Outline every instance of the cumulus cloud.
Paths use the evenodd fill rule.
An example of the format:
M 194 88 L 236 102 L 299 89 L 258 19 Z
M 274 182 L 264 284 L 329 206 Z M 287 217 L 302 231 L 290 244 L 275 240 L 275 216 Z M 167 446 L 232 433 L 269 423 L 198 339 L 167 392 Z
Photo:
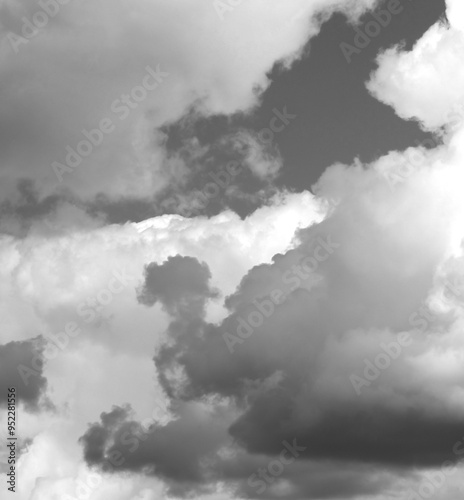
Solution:
M 227 315 L 219 321 L 207 321 L 195 295 L 196 319 L 188 315 L 185 307 L 171 308 L 166 342 L 156 351 L 155 360 L 162 387 L 171 399 L 181 398 L 191 405 L 208 401 L 211 408 L 228 401 L 232 422 L 227 428 L 229 441 L 216 462 L 207 464 L 208 472 L 195 478 L 199 485 L 220 481 L 224 470 L 237 491 L 253 497 L 257 495 L 249 476 L 256 470 L 279 457 L 284 443 L 298 443 L 302 448 L 297 466 L 290 466 L 284 480 L 276 477 L 267 491 L 269 499 L 285 494 L 289 498 L 350 495 L 408 498 L 446 464 L 451 478 L 439 492 L 440 498 L 453 498 L 462 474 L 463 406 L 462 335 L 463 205 L 460 190 L 462 183 L 462 124 L 446 117 L 464 102 L 455 81 L 451 82 L 451 95 L 446 92 L 448 80 L 452 80 L 460 43 L 450 48 L 448 41 L 459 41 L 460 28 L 450 14 L 450 28 L 437 23 L 408 54 L 396 49 L 379 58 L 379 68 L 368 87 L 382 100 L 391 103 L 402 117 L 419 119 L 425 127 L 436 129 L 445 125 L 442 144 L 430 151 L 421 147 L 391 153 L 370 165 L 335 165 L 327 169 L 315 187 L 315 195 L 329 206 L 325 219 L 298 232 L 294 247 L 251 269 L 225 301 Z M 142 455 L 136 470 L 155 474 L 162 460 L 155 452 Z M 201 288 L 193 277 L 191 286 L 203 290 L 203 308 L 207 302 L 211 276 L 204 270 Z M 144 295 L 160 293 L 147 272 Z M 439 54 L 453 54 L 436 65 L 428 60 L 434 49 Z M 176 275 L 165 262 L 166 280 L 176 284 Z M 124 427 L 123 423 L 107 437 L 107 446 Z M 188 294 L 177 293 L 178 305 L 189 301 Z M 422 81 L 425 66 L 436 76 Z M 186 414 L 176 416 L 178 425 L 185 425 Z M 421 81 L 420 93 L 407 83 Z M 426 105 L 431 95 L 436 96 L 436 106 Z M 381 79 L 396 72 L 399 78 Z M 167 432 L 172 422 L 156 432 Z M 317 475 L 321 491 L 313 486 Z M 204 269 L 199 261 L 192 267 Z
M 206 469 L 205 464 L 207 458 L 211 462 L 216 452 L 227 439 L 226 425 L 230 419 L 224 409 L 217 408 L 213 413 L 204 405 L 181 405 L 177 411 L 179 417 L 164 426 L 157 426 L 155 421 L 148 427 L 130 419 L 130 408 L 115 407 L 111 412 L 101 414 L 101 423 L 91 425 L 82 439 L 85 449 L 85 458 L 90 465 L 95 464 L 102 465 L 103 460 L 119 455 L 113 466 L 106 464 L 106 468 L 114 470 L 118 468 L 137 471 L 150 465 L 152 472 L 170 480 L 194 483 L 199 481 Z M 108 443 L 110 438 L 113 444 Z
M 47 381 L 43 374 L 43 370 L 44 358 L 43 354 L 44 346 L 43 339 L 39 338 L 22 341 L 12 341 L 0 346 L 0 406 L 7 406 L 7 397 L 9 388 L 14 388 L 17 402 L 23 402 L 30 411 L 39 411 L 39 403 L 44 403 L 46 407 L 50 405 L 45 395 L 47 385 Z
M 398 115 L 406 119 L 417 119 L 425 128 L 433 130 L 462 121 L 462 104 L 464 100 L 464 71 L 460 62 L 464 53 L 464 31 L 462 23 L 462 4 L 457 0 L 448 1 L 447 19 L 432 26 L 418 42 L 410 52 L 405 51 L 399 46 L 391 48 L 379 55 L 377 60 L 379 67 L 372 76 L 368 84 L 368 88 L 376 98 L 394 107 Z M 430 95 L 434 96 L 433 106 L 430 105 Z
M 229 114 L 252 109 L 257 103 L 257 95 L 270 84 L 266 74 L 278 60 L 285 60 L 288 64 L 297 57 L 308 38 L 318 33 L 319 25 L 315 14 L 342 9 L 354 18 L 373 4 L 375 0 L 315 0 L 308 2 L 297 0 L 277 4 L 270 10 L 263 1 L 243 2 L 221 19 L 212 1 L 194 5 L 187 1 L 141 0 L 135 2 L 100 0 L 96 3 L 68 3 L 58 6 L 58 11 L 36 35 L 25 38 L 28 23 L 41 8 L 31 0 L 16 0 L 2 3 L 1 79 L 5 82 L 1 94 L 0 127 L 3 131 L 1 199 L 10 198 L 20 179 L 33 179 L 41 198 L 49 194 L 74 195 L 85 200 L 93 199 L 99 193 L 110 199 L 151 197 L 188 172 L 188 165 L 179 169 L 169 160 L 164 146 L 166 138 L 160 127 L 179 119 L 193 107 L 202 115 Z M 90 130 L 103 129 L 103 134 L 93 133 L 94 143 L 89 154 L 79 144 Z M 55 161 L 66 167 L 57 167 L 59 175 L 50 167 Z
M 161 384 L 169 398 L 181 398 L 193 405 L 207 400 L 213 412 L 217 401 L 229 401 L 229 423 L 215 451 L 226 450 L 216 462 L 207 462 L 200 474 L 188 476 L 186 467 L 184 480 L 200 487 L 222 481 L 224 472 L 237 489 L 251 496 L 257 494 L 249 482 L 250 474 L 281 454 L 283 442 L 295 442 L 303 448 L 298 459 L 306 465 L 286 475 L 288 498 L 311 495 L 317 498 L 315 485 L 306 478 L 318 475 L 319 487 L 326 490 L 330 484 L 332 495 L 374 493 L 398 487 L 398 469 L 409 472 L 408 484 L 414 485 L 415 471 L 459 462 L 464 431 L 459 393 L 463 384 L 460 287 L 454 276 L 463 265 L 462 254 L 453 255 L 454 221 L 462 216 L 447 190 L 440 197 L 434 189 L 434 169 L 419 187 L 414 177 L 393 192 L 383 169 L 376 165 L 371 168 L 334 166 L 319 180 L 317 196 L 338 201 L 330 214 L 320 223 L 298 232 L 298 243 L 292 250 L 275 256 L 271 262 L 252 268 L 225 302 L 230 314 L 217 324 L 204 320 L 204 308 L 210 295 L 210 273 L 199 261 L 189 260 L 189 270 L 179 282 L 175 259 L 147 267 L 142 301 L 154 303 L 164 285 L 166 295 L 160 296 L 172 317 L 166 342 L 154 356 Z M 188 414 L 176 414 L 176 421 L 154 431 L 153 445 L 126 458 L 121 468 L 158 475 L 169 465 L 170 453 L 160 454 L 159 440 L 175 426 L 191 426 Z M 136 424 L 129 417 L 113 429 L 103 420 L 83 437 L 87 454 L 91 453 L 93 431 L 106 435 L 100 459 L 88 462 L 102 465 L 123 433 Z M 198 467 L 202 463 L 199 443 L 190 448 Z M 355 474 L 339 478 L 333 464 Z M 321 480 L 317 462 L 330 461 Z M 453 274 L 454 295 L 443 289 Z M 377 478 L 367 480 L 373 473 L 365 464 L 377 464 Z M 407 343 L 399 344 L 399 335 L 406 335 Z M 381 370 L 374 364 L 382 353 Z M 269 497 L 277 497 L 280 490 L 276 487 Z
M 168 330 L 169 337 L 155 357 L 161 384 L 169 396 L 194 401 L 209 398 L 231 399 L 240 407 L 239 415 L 228 428 L 229 436 L 251 455 L 279 456 L 283 443 L 295 440 L 302 447 L 301 460 L 324 459 L 348 464 L 378 463 L 391 473 L 396 467 L 416 468 L 439 466 L 446 460 L 458 461 L 457 444 L 464 433 L 461 405 L 454 400 L 462 385 L 462 373 L 458 367 L 460 356 L 454 350 L 463 343 L 459 333 L 462 317 L 453 318 L 443 311 L 434 310 L 435 322 L 423 328 L 414 314 L 443 288 L 443 267 L 450 257 L 453 221 L 462 214 L 456 212 L 456 200 L 433 192 L 433 170 L 419 187 L 413 178 L 394 192 L 382 169 L 375 165 L 368 171 L 361 167 L 334 166 L 323 175 L 316 190 L 321 198 L 338 200 L 332 212 L 320 223 L 299 231 L 297 247 L 249 271 L 234 294 L 227 297 L 228 316 L 219 324 L 205 322 L 197 295 L 189 293 L 189 289 L 203 290 L 203 306 L 208 298 L 210 275 L 199 262 L 190 261 L 197 274 L 184 273 L 185 284 L 179 283 L 172 261 L 154 268 L 163 279 L 155 280 L 147 269 L 143 296 L 156 296 L 158 287 L 168 281 L 177 291 L 178 308 L 170 308 L 172 320 Z M 367 361 L 374 362 L 378 353 L 393 352 L 387 368 L 374 382 L 368 377 L 358 389 L 354 382 L 364 375 Z M 445 375 L 440 369 L 431 377 L 427 375 L 431 365 L 423 360 L 436 356 L 436 349 L 444 350 L 440 356 L 450 357 L 457 370 Z M 404 353 L 397 354 L 399 333 L 409 336 Z M 139 464 L 138 471 L 154 464 L 154 457 L 148 454 Z M 243 467 L 241 480 L 246 481 L 253 470 Z M 453 265 L 462 266 L 461 258 L 453 257 Z M 197 310 L 197 318 L 191 318 L 191 310 Z M 447 305 L 449 299 L 442 297 L 439 302 Z
M 194 258 L 188 257 L 175 256 L 169 258 L 165 264 L 161 265 L 154 263 L 149 264 L 145 270 L 145 280 L 143 288 L 139 292 L 139 301 L 147 305 L 153 305 L 159 300 L 170 314 L 174 314 L 177 308 L 184 313 L 195 316 L 203 312 L 206 299 L 217 297 L 216 293 L 207 287 L 207 280 L 212 276 L 206 264 L 201 265 Z
M 10 236 L 0 239 L 3 330 L 0 363 L 9 381 L 17 363 L 36 354 L 29 333 L 39 325 L 45 339 L 57 338 L 63 347 L 43 366 L 23 400 L 35 410 L 46 383 L 58 410 L 51 426 L 41 420 L 29 432 L 33 442 L 21 461 L 23 484 L 19 498 L 36 500 L 91 489 L 91 500 L 198 496 L 215 498 L 259 497 L 264 490 L 267 498 L 410 498 L 446 464 L 447 479 L 436 493 L 440 499 L 453 500 L 460 494 L 464 440 L 463 370 L 464 204 L 462 200 L 463 122 L 451 114 L 464 105 L 458 64 L 462 34 L 459 0 L 448 0 L 449 27 L 442 22 L 431 28 L 409 53 L 398 47 L 383 53 L 367 87 L 405 119 L 418 119 L 426 129 L 440 130 L 442 142 L 431 150 L 421 147 L 392 152 L 369 165 L 331 165 L 308 194 L 282 194 L 244 220 L 229 211 L 212 218 L 166 215 L 134 224 L 79 228 L 64 234 L 45 233 L 39 228 L 22 240 Z M 351 2 L 288 2 L 263 15 L 263 30 L 253 30 L 261 1 L 240 4 L 221 21 L 211 5 L 193 11 L 181 2 L 139 3 L 140 17 L 124 2 L 112 11 L 101 1 L 93 15 L 101 21 L 111 11 L 111 16 L 98 35 L 90 11 L 73 18 L 73 6 L 38 37 L 22 47 L 14 63 L 4 56 L 13 75 L 35 54 L 55 54 L 63 67 L 65 48 L 83 64 L 87 53 L 75 54 L 70 44 L 76 19 L 87 34 L 86 51 L 102 40 L 120 51 L 101 54 L 100 77 L 104 83 L 111 73 L 116 95 L 128 81 L 120 68 L 143 68 L 153 54 L 175 78 L 149 101 L 138 117 L 135 143 L 146 154 L 146 132 L 178 118 L 195 102 L 203 114 L 228 113 L 250 109 L 257 101 L 252 87 L 266 87 L 266 70 L 278 59 L 293 58 L 317 23 L 302 22 L 319 7 L 344 8 Z M 69 187 L 83 196 L 94 196 L 110 168 L 104 160 L 85 186 L 76 171 Z M 192 43 L 182 27 L 187 15 L 205 35 Z M 150 162 L 163 164 L 163 137 L 158 133 Z M 95 89 L 94 70 L 80 70 L 82 89 Z M 4 26 L 18 30 L 17 13 L 8 2 Z M 168 59 L 156 38 L 168 39 L 175 57 Z M 270 174 L 258 155 L 250 155 L 257 173 Z M 56 94 L 66 103 L 73 87 L 64 91 L 55 83 Z M 134 189 L 138 197 L 153 189 L 152 182 Z M 68 321 L 76 322 L 78 334 L 65 336 Z M 111 184 L 106 194 L 119 197 L 123 192 Z M 249 52 L 256 66 L 235 56 Z M 167 32 L 175 15 L 180 29 Z M 130 59 L 134 46 L 141 55 L 138 61 Z M 78 108 L 83 103 L 78 96 L 70 105 Z M 370 2 L 357 2 L 360 13 Z M 64 110 L 57 124 L 67 123 Z M 4 91 L 15 96 L 14 84 Z M 51 90 L 39 85 L 44 97 Z M 282 19 L 293 19 L 287 28 Z
M 43 334 L 45 362 L 42 373 L 56 409 L 53 418 L 42 412 L 34 421 L 28 412 L 22 412 L 22 437 L 32 441 L 21 465 L 22 489 L 20 498 L 29 499 L 29 495 L 76 494 L 74 489 L 87 480 L 89 473 L 87 466 L 77 467 L 82 460 L 77 440 L 84 433 L 88 423 L 97 421 L 100 413 L 113 405 L 123 406 L 129 401 L 133 410 L 132 419 L 152 418 L 154 405 L 156 418 L 164 423 L 167 415 L 166 406 L 157 406 L 166 399 L 157 379 L 152 359 L 156 347 L 162 340 L 168 324 L 168 310 L 176 310 L 177 304 L 174 299 L 180 295 L 186 303 L 200 299 L 207 293 L 206 317 L 211 321 L 225 314 L 217 289 L 223 294 L 231 293 L 245 273 L 259 262 L 269 262 L 274 254 L 291 247 L 295 230 L 321 219 L 325 210 L 310 193 L 282 195 L 243 220 L 230 210 L 210 219 L 165 216 L 134 224 L 108 226 L 103 228 L 85 228 L 52 234 L 47 228 L 35 227 L 27 238 L 19 239 L 9 236 L 1 237 L 1 303 L 4 325 L 1 340 L 4 344 L 21 341 L 29 342 L 31 331 Z M 145 297 L 147 303 L 160 302 L 151 307 L 138 303 L 137 296 L 142 290 L 146 271 L 153 294 Z M 96 498 L 113 491 L 115 482 L 108 476 L 95 492 Z M 167 281 L 163 263 L 177 276 L 177 283 Z M 140 487 L 163 490 L 159 483 L 141 481 Z M 205 276 L 211 278 L 211 293 L 201 285 Z M 117 493 L 138 490 L 135 481 Z M 66 465 L 56 479 L 57 460 Z M 208 264 L 192 268 L 194 258 Z M 33 481 L 40 474 L 44 479 L 37 484 Z M 5 382 L 13 380 L 9 371 Z M 40 381 L 40 376 L 29 380 Z

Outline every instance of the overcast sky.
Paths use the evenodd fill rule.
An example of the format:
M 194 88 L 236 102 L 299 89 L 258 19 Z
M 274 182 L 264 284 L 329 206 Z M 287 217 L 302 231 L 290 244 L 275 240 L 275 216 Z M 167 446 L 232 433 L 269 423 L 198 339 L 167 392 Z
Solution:
M 0 0 L 0 314 L 0 462 L 2 495 L 20 500 L 275 500 L 456 500 L 464 496 L 464 171 L 464 4 L 455 0 Z M 16 493 L 7 491 L 7 394 L 12 386 L 17 389 L 18 439 Z

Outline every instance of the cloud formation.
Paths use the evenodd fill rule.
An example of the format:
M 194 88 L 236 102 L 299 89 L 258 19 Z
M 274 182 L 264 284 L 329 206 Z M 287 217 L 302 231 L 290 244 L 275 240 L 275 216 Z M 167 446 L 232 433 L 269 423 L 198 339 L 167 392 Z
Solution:
M 17 0 L 2 3 L 0 77 L 5 83 L 1 92 L 0 129 L 4 130 L 2 147 L 0 200 L 10 199 L 20 181 L 28 179 L 33 181 L 41 199 L 49 195 L 92 201 L 97 195 L 112 200 L 129 198 L 150 199 L 169 186 L 183 183 L 190 174 L 188 165 L 176 164 L 176 158 L 169 158 L 165 146 L 166 138 L 161 128 L 179 119 L 193 108 L 202 116 L 247 112 L 258 104 L 258 95 L 270 84 L 266 74 L 278 60 L 289 64 L 297 57 L 309 37 L 316 35 L 320 26 L 318 15 L 341 9 L 354 19 L 376 0 L 320 0 L 283 2 L 268 10 L 265 1 L 243 2 L 221 20 L 213 1 L 194 5 L 187 1 L 139 0 L 135 2 L 100 0 L 96 3 L 68 3 L 58 6 L 58 11 L 35 36 L 25 37 L 28 23 L 33 23 L 37 12 L 47 15 L 45 9 L 32 0 Z M 51 166 L 56 161 L 67 169 L 58 177 Z
M 35 410 L 47 384 L 58 412 L 52 416 L 43 411 L 25 436 L 34 441 L 22 460 L 20 500 L 72 495 L 89 487 L 91 500 L 114 498 L 124 500 L 196 496 L 200 498 L 362 498 L 416 500 L 430 483 L 441 500 L 455 500 L 461 493 L 464 448 L 463 385 L 464 204 L 462 200 L 464 121 L 458 111 L 464 106 L 459 61 L 463 31 L 459 0 L 448 0 L 448 25 L 438 22 L 409 53 L 397 47 L 381 54 L 367 89 L 406 119 L 416 119 L 441 138 L 434 147 L 394 151 L 370 164 L 331 165 L 310 193 L 277 196 L 243 221 L 229 210 L 212 218 L 165 215 L 134 224 L 82 227 L 51 236 L 38 227 L 24 239 L 4 235 L 0 241 L 4 331 L 0 348 L 0 366 L 10 381 L 17 364 L 39 352 L 29 337 L 32 328 L 64 334 L 66 321 L 78 321 L 79 331 L 39 372 L 23 395 L 26 420 Z M 238 5 L 220 18 L 210 4 L 194 10 L 182 2 L 139 2 L 136 9 L 123 2 L 113 9 L 104 1 L 75 15 L 71 3 L 41 36 L 30 40 L 6 66 L 15 75 L 35 55 L 54 56 L 69 72 L 65 83 L 75 82 L 72 68 L 64 63 L 65 48 L 78 60 L 81 89 L 88 89 L 93 99 L 69 98 L 74 86 L 51 85 L 62 102 L 69 102 L 75 122 L 90 104 L 107 92 L 110 74 L 113 99 L 130 86 L 123 67 L 134 75 L 155 55 L 173 79 L 141 105 L 152 108 L 130 116 L 142 157 L 154 144 L 156 153 L 149 157 L 149 183 L 110 184 L 105 195 L 119 197 L 131 191 L 140 198 L 155 190 L 151 167 L 165 161 L 161 133 L 144 141 L 155 129 L 182 116 L 192 104 L 206 115 L 247 110 L 257 103 L 253 88 L 267 86 L 266 71 L 279 59 L 290 61 L 321 22 L 306 23 L 310 14 L 319 10 L 370 6 L 372 2 L 285 2 L 271 11 L 259 0 Z M 68 187 L 83 197 L 92 197 L 128 157 L 125 130 L 114 136 L 124 153 L 111 167 L 104 160 L 104 148 L 86 187 L 76 170 Z M 117 49 L 103 52 L 99 63 L 101 86 L 95 84 L 94 68 L 83 72 L 86 56 L 102 41 Z M 21 30 L 11 4 L 2 4 L 7 29 Z M 48 97 L 47 74 L 36 62 L 31 67 L 44 77 L 34 90 Z M 85 41 L 78 55 L 70 45 L 75 24 Z M 204 34 L 193 41 L 183 30 L 184 18 Z M 72 129 L 62 108 L 57 111 L 63 136 Z M 248 159 L 259 174 L 262 157 L 253 152 Z M 156 42 L 168 39 L 172 57 Z M 115 272 L 126 284 L 115 289 Z M 93 15 L 106 29 L 97 32 Z M 13 83 L 3 92 L 16 96 Z M 293 19 L 287 27 L 281 19 Z
M 439 470 L 446 464 L 451 476 L 460 470 L 464 429 L 462 422 L 462 301 L 462 200 L 457 185 L 461 186 L 461 121 L 444 131 L 444 145 L 428 151 L 420 147 L 403 152 L 393 152 L 370 165 L 333 165 L 323 174 L 315 189 L 316 196 L 330 205 L 324 221 L 297 232 L 297 246 L 250 270 L 237 288 L 225 301 L 229 314 L 218 323 L 204 320 L 204 311 L 197 307 L 197 318 L 191 319 L 185 307 L 171 308 L 167 340 L 154 357 L 161 383 L 168 396 L 195 404 L 201 401 L 229 401 L 233 422 L 228 428 L 228 451 L 197 480 L 200 485 L 219 480 L 219 472 L 232 466 L 237 490 L 256 496 L 248 480 L 254 469 L 243 457 L 277 459 L 284 443 L 295 441 L 305 449 L 301 453 L 305 477 L 311 478 L 314 462 L 332 463 L 332 469 L 325 476 L 325 492 L 337 476 L 333 464 L 357 471 L 360 475 L 352 484 L 352 495 L 396 491 L 405 498 L 409 487 L 419 488 L 430 469 Z M 406 111 L 409 89 L 393 103 L 401 116 L 420 119 L 426 127 L 435 128 L 448 124 L 446 116 L 453 107 L 463 102 L 459 94 L 445 95 L 445 84 L 433 80 L 420 83 L 423 96 L 437 94 L 437 105 L 432 111 L 420 94 L 415 94 L 417 109 Z M 449 28 L 438 24 L 419 42 L 411 53 L 391 52 L 379 58 L 379 70 L 371 77 L 370 90 L 385 75 L 402 69 L 405 57 L 414 62 L 402 73 L 412 81 L 418 81 L 430 54 L 424 50 L 431 32 L 457 41 L 462 34 L 453 23 Z M 288 498 L 318 494 L 300 475 L 289 473 L 284 479 L 275 479 L 270 499 L 286 491 Z M 160 457 L 149 454 L 140 457 L 139 471 L 160 467 Z M 399 80 L 392 78 L 376 91 L 381 99 L 388 102 Z M 331 238 L 330 252 L 316 261 L 316 247 Z M 361 473 L 366 464 L 377 467 L 377 481 L 366 488 L 373 471 Z M 335 482 L 330 497 L 346 494 L 345 482 Z M 232 334 L 239 340 L 230 353 L 224 335 Z M 209 274 L 203 273 L 204 306 L 207 302 Z M 145 294 L 157 288 L 146 273 Z M 455 65 L 452 58 L 441 60 L 451 74 Z M 401 182 L 391 183 L 392 174 L 402 172 Z M 178 289 L 177 300 L 180 305 L 187 299 Z M 454 491 L 452 480 L 441 494 Z M 437 44 L 438 51 L 459 53 Z M 125 424 L 108 437 L 109 444 Z M 177 415 L 178 426 L 188 417 Z M 203 269 L 200 263 L 191 262 L 192 268 Z M 423 157 L 418 164 L 412 153 Z M 401 168 L 408 164 L 408 176 Z M 163 266 L 168 277 L 168 264 Z
M 44 348 L 42 339 L 38 337 L 35 339 L 15 342 L 13 341 L 0 346 L 0 406 L 7 406 L 7 400 L 8 388 L 12 387 L 16 389 L 17 393 L 17 400 L 24 403 L 29 410 L 38 412 L 40 408 L 39 403 L 49 404 L 48 400 L 45 395 L 47 385 L 47 381 L 43 374 L 43 369 L 44 359 L 43 352 Z

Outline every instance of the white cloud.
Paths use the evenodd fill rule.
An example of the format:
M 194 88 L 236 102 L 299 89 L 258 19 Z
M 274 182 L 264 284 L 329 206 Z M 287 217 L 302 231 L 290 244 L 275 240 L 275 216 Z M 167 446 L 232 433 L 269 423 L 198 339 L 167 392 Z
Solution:
M 60 413 L 49 424 L 41 420 L 28 432 L 36 439 L 21 460 L 21 500 L 40 500 L 70 492 L 87 473 L 75 441 L 100 412 L 129 399 L 140 419 L 150 413 L 151 400 L 160 395 L 151 375 L 153 349 L 159 344 L 170 320 L 160 307 L 147 308 L 137 303 L 134 286 L 142 281 L 144 264 L 164 261 L 173 254 L 190 255 L 209 265 L 213 284 L 224 296 L 235 292 L 227 314 L 219 300 L 208 303 L 207 320 L 218 324 L 228 313 L 247 311 L 251 299 L 282 283 L 278 277 L 310 252 L 318 231 L 330 234 L 339 247 L 317 270 L 317 285 L 291 297 L 262 329 L 246 340 L 246 352 L 222 359 L 208 358 L 208 369 L 200 375 L 213 377 L 216 369 L 241 376 L 244 369 L 286 373 L 297 384 L 288 425 L 301 432 L 338 404 L 347 409 L 382 407 L 398 419 L 416 409 L 443 422 L 461 418 L 464 411 L 462 355 L 464 322 L 460 282 L 453 280 L 464 273 L 463 124 L 457 119 L 444 135 L 444 146 L 423 154 L 424 162 L 413 166 L 401 182 L 391 186 L 388 174 L 411 162 L 411 152 L 393 152 L 371 165 L 335 165 L 326 170 L 316 186 L 317 199 L 308 194 L 286 195 L 242 221 L 229 211 L 210 219 L 165 216 L 134 224 L 82 229 L 63 236 L 43 237 L 39 231 L 21 240 L 3 236 L 0 248 L 2 259 L 2 342 L 33 337 L 39 325 L 58 333 L 69 319 L 81 321 L 82 331 L 59 356 L 45 365 L 51 396 Z M 123 3 L 124 15 L 115 9 L 105 29 L 97 33 L 90 13 L 77 19 L 90 37 L 86 49 L 90 52 L 98 35 L 118 49 L 130 38 L 132 44 L 118 55 L 102 55 L 102 92 L 112 72 L 116 94 L 128 80 L 120 69 L 128 66 L 132 48 L 147 56 L 153 44 L 162 65 L 168 60 L 162 49 L 156 48 L 157 37 L 170 40 L 179 80 L 162 90 L 166 108 L 154 98 L 149 104 L 159 110 L 150 123 L 156 125 L 180 115 L 193 98 L 204 97 L 205 112 L 231 112 L 254 105 L 252 85 L 266 85 L 265 70 L 277 58 L 294 53 L 308 34 L 301 20 L 290 31 L 271 29 L 272 36 L 251 56 L 263 65 L 242 64 L 233 54 L 247 53 L 250 42 L 264 33 L 253 31 L 261 2 L 242 3 L 221 22 L 212 9 L 200 17 L 179 2 L 158 2 L 164 16 L 139 18 Z M 431 28 L 408 54 L 395 49 L 384 53 L 368 87 L 378 99 L 392 105 L 401 117 L 419 119 L 428 129 L 450 124 L 450 114 L 464 104 L 463 75 L 459 63 L 463 50 L 461 6 L 458 0 L 449 2 L 450 30 L 440 25 Z M 343 469 L 338 463 L 323 470 L 326 483 L 341 476 L 352 486 L 360 479 L 405 500 L 410 487 L 417 492 L 428 475 L 423 471 L 397 473 L 382 469 Z M 350 374 L 362 372 L 365 359 L 375 359 L 382 342 L 391 342 L 398 331 L 409 331 L 414 341 L 410 348 L 358 396 L 349 383 Z M 114 476 L 93 492 L 91 499 L 144 500 L 163 494 L 162 485 L 154 479 Z M 106 289 L 114 271 L 122 268 L 135 277 L 134 283 L 117 293 L 96 319 L 86 323 L 75 307 Z M 72 40 L 56 26 L 23 48 L 9 69 L 15 74 L 32 55 L 46 49 L 57 54 Z M 282 18 L 295 16 L 302 3 L 281 3 L 263 22 L 266 27 L 277 28 Z M 300 462 L 284 486 L 307 488 L 307 470 L 317 470 L 317 465 Z M 454 500 L 459 493 L 462 469 L 437 491 L 437 499 Z M 255 388 L 251 382 L 244 390 L 252 403 L 283 380 L 278 377 Z M 89 196 L 110 169 L 102 168 L 85 188 L 77 174 L 73 188 Z M 194 45 L 183 27 L 188 15 L 205 33 Z M 410 318 L 424 306 L 432 316 L 421 332 Z M 101 1 L 94 16 L 103 20 L 109 5 Z M 54 95 L 65 101 L 72 89 L 57 88 Z M 171 24 L 175 15 L 179 28 L 172 35 L 163 27 Z M 84 88 L 95 88 L 95 76 L 80 82 Z M 446 279 L 459 291 L 445 294 Z M 66 113 L 57 110 L 59 124 L 66 124 Z M 220 51 L 209 47 L 211 37 L 219 41 Z M 239 30 L 247 35 L 228 46 Z M 63 45 L 53 46 L 53 35 L 62 37 Z M 381 455 L 385 450 L 376 445 L 372 453 Z M 303 230 L 293 239 L 294 230 L 315 224 Z M 148 3 L 140 2 L 139 9 L 151 9 Z M 129 27 L 124 28 L 123 16 L 130 18 Z M 83 102 L 76 96 L 75 113 Z M 385 500 L 388 493 L 370 497 Z M 53 92 L 42 86 L 44 97 Z M 183 83 L 190 81 L 190 94 Z M 327 216 L 322 207 L 331 206 Z
M 444 22 L 433 25 L 416 44 L 412 51 L 408 52 L 399 47 L 390 48 L 378 56 L 379 69 L 374 72 L 367 88 L 380 100 L 394 107 L 398 115 L 406 119 L 416 119 L 429 129 L 436 129 L 445 125 L 455 124 L 463 121 L 464 89 L 464 70 L 460 62 L 464 56 L 464 27 L 462 21 L 462 3 L 457 0 L 448 0 L 448 10 L 449 28 Z
M 115 404 L 130 402 L 140 418 L 151 417 L 154 403 L 161 395 L 155 375 L 152 357 L 167 325 L 166 315 L 158 308 L 147 308 L 137 303 L 135 289 L 142 281 L 144 265 L 154 261 L 161 263 L 173 254 L 190 255 L 207 262 L 214 274 L 214 283 L 224 294 L 232 292 L 242 276 L 254 265 L 271 259 L 275 253 L 284 251 L 291 246 L 294 230 L 322 219 L 322 210 L 309 192 L 296 195 L 288 195 L 275 199 L 273 205 L 260 209 L 243 221 L 235 213 L 227 212 L 215 217 L 185 219 L 178 216 L 165 216 L 134 224 L 82 230 L 66 235 L 52 237 L 36 234 L 20 240 L 4 236 L 1 241 L 2 267 L 2 311 L 4 315 L 3 344 L 12 339 L 29 338 L 43 332 L 59 336 L 65 347 L 45 363 L 44 373 L 48 381 L 48 391 L 59 413 L 50 421 L 42 418 L 22 431 L 22 438 L 34 437 L 34 442 L 22 459 L 20 470 L 21 479 L 20 500 L 41 500 L 44 496 L 72 491 L 79 477 L 76 468 L 80 460 L 80 450 L 76 442 L 88 423 L 97 420 L 100 413 Z M 113 272 L 121 268 L 136 279 L 116 294 L 108 305 L 97 302 L 86 308 L 95 312 L 94 320 L 86 321 L 90 315 L 78 315 L 76 307 L 91 297 L 98 298 L 100 290 L 107 289 Z M 91 499 L 98 500 L 118 488 L 121 479 L 107 479 L 107 486 L 97 489 Z M 130 481 L 115 497 L 127 500 L 144 488 Z M 68 337 L 61 335 L 69 321 L 75 322 L 80 330 L 79 335 Z M 210 306 L 209 317 L 218 319 L 225 314 L 218 300 Z

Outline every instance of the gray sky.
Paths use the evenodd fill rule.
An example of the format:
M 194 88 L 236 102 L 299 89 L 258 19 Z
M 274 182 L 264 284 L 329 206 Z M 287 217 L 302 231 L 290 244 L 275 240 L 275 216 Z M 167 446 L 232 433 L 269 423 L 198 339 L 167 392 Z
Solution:
M 376 66 L 375 59 L 379 51 L 395 44 L 404 43 L 409 47 L 435 22 L 445 14 L 444 0 L 430 1 L 415 0 L 406 2 L 401 13 L 393 17 L 387 29 L 382 30 L 360 54 L 353 54 L 351 61 L 347 62 L 340 47 L 341 42 L 352 43 L 356 34 L 345 15 L 336 13 L 322 25 L 321 32 L 304 46 L 303 55 L 287 70 L 279 69 L 279 62 L 268 73 L 269 85 L 261 95 L 255 108 L 249 111 L 245 116 L 241 113 L 204 117 L 196 111 L 181 117 L 172 125 L 163 127 L 166 134 L 168 155 L 180 157 L 190 171 L 189 178 L 180 183 L 168 183 L 153 197 L 148 194 L 111 197 L 103 189 L 90 199 L 84 199 L 75 192 L 63 191 L 42 195 L 33 174 L 21 176 L 6 194 L 3 205 L 4 219 L 16 216 L 24 223 L 55 211 L 61 199 L 71 202 L 95 215 L 99 213 L 112 222 L 138 221 L 146 217 L 166 213 L 182 213 L 181 204 L 169 202 L 175 196 L 202 189 L 210 179 L 210 173 L 219 171 L 231 158 L 241 162 L 245 151 L 230 142 L 230 136 L 241 129 L 255 134 L 269 125 L 274 109 L 282 110 L 285 106 L 296 118 L 279 133 L 275 134 L 268 152 L 270 156 L 277 156 L 284 166 L 273 180 L 272 186 L 299 191 L 311 188 L 325 169 L 336 162 L 349 164 L 356 158 L 369 162 L 392 150 L 402 150 L 427 139 L 431 135 L 422 131 L 416 122 L 407 122 L 399 118 L 392 109 L 372 97 L 365 87 L 365 83 Z M 243 217 L 258 207 L 263 201 L 262 197 L 251 196 L 263 188 L 265 197 L 274 191 L 267 181 L 246 173 L 235 180 L 241 193 L 248 193 L 247 200 L 224 191 L 194 212 L 213 215 L 229 205 Z M 361 27 L 373 19 L 368 12 L 359 22 Z M 195 152 L 191 141 L 198 141 L 205 150 Z M 48 141 L 45 137 L 41 142 L 46 147 Z M 4 222 L 4 227 L 11 227 L 11 223 Z M 97 72 L 99 62 L 93 63 Z

